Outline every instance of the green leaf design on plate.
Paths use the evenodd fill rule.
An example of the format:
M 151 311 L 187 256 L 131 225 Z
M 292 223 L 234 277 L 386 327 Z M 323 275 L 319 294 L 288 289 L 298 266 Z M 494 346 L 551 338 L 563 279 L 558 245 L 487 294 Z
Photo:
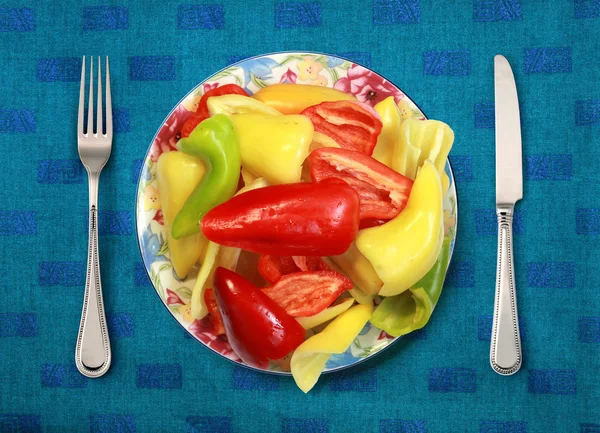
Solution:
M 168 254 L 169 249 L 168 242 L 166 239 L 156 254 L 158 255 L 156 256 L 162 255 L 166 255 L 167 252 Z
M 181 287 L 179 287 L 174 290 L 185 303 L 187 303 L 191 300 L 192 294 L 192 290 L 189 288 L 185 286 Z
M 254 84 L 259 88 L 263 88 L 267 86 L 267 84 L 265 81 L 251 73 L 250 72 L 251 82 Z

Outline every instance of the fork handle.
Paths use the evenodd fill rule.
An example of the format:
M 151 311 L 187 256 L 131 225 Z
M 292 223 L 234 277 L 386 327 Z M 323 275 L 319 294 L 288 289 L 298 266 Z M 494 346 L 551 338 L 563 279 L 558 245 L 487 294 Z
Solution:
M 111 361 L 111 350 L 105 315 L 102 292 L 98 251 L 97 199 L 99 174 L 92 174 L 88 173 L 90 194 L 88 255 L 86 283 L 83 308 L 77 341 L 75 357 L 76 365 L 82 375 L 92 378 L 100 377 L 108 371 Z
M 497 213 L 498 217 L 498 247 L 497 280 L 490 352 L 490 362 L 492 367 L 499 375 L 512 375 L 520 369 L 522 361 L 521 344 L 518 320 L 516 293 L 514 272 L 512 234 L 513 206 L 498 207 Z

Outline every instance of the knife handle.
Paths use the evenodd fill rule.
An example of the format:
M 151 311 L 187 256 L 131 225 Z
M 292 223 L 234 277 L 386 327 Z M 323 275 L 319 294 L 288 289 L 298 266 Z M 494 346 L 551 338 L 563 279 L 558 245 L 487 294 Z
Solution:
M 513 212 L 514 206 L 499 206 L 497 210 L 498 222 L 498 247 L 497 280 L 492 331 L 492 336 L 490 352 L 490 362 L 492 367 L 499 375 L 512 375 L 520 369 L 522 362 L 521 344 L 518 319 L 513 257 L 512 230 Z

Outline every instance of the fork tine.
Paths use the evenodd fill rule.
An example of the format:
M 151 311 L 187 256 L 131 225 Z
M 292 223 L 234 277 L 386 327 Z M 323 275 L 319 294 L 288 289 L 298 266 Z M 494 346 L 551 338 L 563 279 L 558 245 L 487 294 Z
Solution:
M 87 129 L 86 134 L 89 135 L 93 134 L 93 89 L 94 82 L 93 77 L 94 79 L 93 72 L 93 56 L 90 56 L 90 85 L 89 89 L 88 110 L 88 116 Z
M 112 110 L 111 95 L 110 82 L 109 59 L 106 55 L 106 66 L 105 70 L 106 74 L 106 85 L 105 83 L 106 91 L 106 135 L 112 139 L 113 128 L 112 121 L 113 121 L 112 116 Z
M 96 127 L 98 136 L 103 134 L 102 115 L 102 92 L 101 71 L 101 67 L 100 56 L 98 56 L 98 80 L 97 103 L 97 116 Z
M 84 112 L 85 92 L 85 56 L 83 56 L 82 65 L 81 79 L 80 90 L 79 107 L 78 116 L 78 129 L 77 127 L 78 136 L 80 139 L 83 135 Z

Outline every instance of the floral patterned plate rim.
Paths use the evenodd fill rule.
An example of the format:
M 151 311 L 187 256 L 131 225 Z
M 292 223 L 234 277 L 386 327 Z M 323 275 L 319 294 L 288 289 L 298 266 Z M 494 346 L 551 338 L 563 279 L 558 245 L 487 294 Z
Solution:
M 136 226 L 140 251 L 145 269 L 159 298 L 175 319 L 192 337 L 214 352 L 228 360 L 252 369 L 273 374 L 291 375 L 273 362 L 267 370 L 250 367 L 240 360 L 223 337 L 215 336 L 209 319 L 192 320 L 189 305 L 195 278 L 178 279 L 172 269 L 156 181 L 156 161 L 163 152 L 175 150 L 180 126 L 195 109 L 202 94 L 207 91 L 220 85 L 235 83 L 246 89 L 251 94 L 263 87 L 277 83 L 297 83 L 319 85 L 336 88 L 354 94 L 359 100 L 372 106 L 389 96 L 394 96 L 403 117 L 427 118 L 422 111 L 399 87 L 370 69 L 346 59 L 328 54 L 312 52 L 277 52 L 244 59 L 225 68 L 198 84 L 176 105 L 159 128 L 144 158 L 139 177 L 136 198 Z M 368 323 L 345 353 L 331 356 L 324 373 L 338 371 L 361 363 L 386 349 L 399 339 L 391 336 Z M 450 179 L 450 187 L 444 199 L 444 231 L 452 238 L 452 252 L 455 244 L 457 224 L 457 194 L 451 167 L 449 161 L 444 168 Z M 195 275 L 196 271 L 192 270 L 191 275 Z

